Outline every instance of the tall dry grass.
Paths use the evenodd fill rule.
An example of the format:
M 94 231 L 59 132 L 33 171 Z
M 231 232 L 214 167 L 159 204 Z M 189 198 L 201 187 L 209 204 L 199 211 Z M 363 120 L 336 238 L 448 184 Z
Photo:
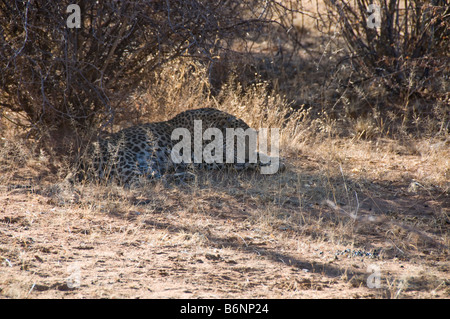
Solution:
M 55 199 L 57 204 L 77 203 L 89 208 L 101 203 L 100 211 L 120 214 L 135 209 L 135 198 L 141 198 L 153 208 L 164 206 L 172 191 L 195 200 L 184 204 L 189 211 L 210 200 L 209 193 L 215 193 L 214 202 L 253 199 L 258 208 L 253 216 L 255 222 L 270 227 L 295 229 L 298 233 L 323 240 L 360 242 L 352 219 L 338 214 L 322 202 L 328 200 L 352 214 L 358 207 L 357 193 L 371 197 L 383 186 L 387 192 L 391 183 L 401 184 L 400 190 L 416 185 L 417 194 L 440 192 L 444 196 L 449 196 L 448 125 L 445 101 L 436 104 L 434 116 L 422 118 L 419 108 L 409 108 L 402 98 L 394 99 L 386 87 L 360 82 L 348 88 L 351 72 L 334 33 L 328 34 L 324 42 L 313 27 L 300 36 L 305 41 L 318 41 L 308 57 L 285 54 L 295 47 L 288 42 L 273 46 L 275 42 L 254 42 L 250 50 L 244 51 L 239 43 L 222 56 L 218 56 L 212 69 L 211 64 L 184 56 L 172 59 L 162 68 L 149 72 L 147 85 L 138 87 L 130 94 L 124 94 L 122 103 L 116 108 L 115 123 L 106 130 L 111 131 L 140 123 L 166 120 L 185 110 L 206 107 L 218 108 L 241 118 L 254 128 L 279 128 L 281 135 L 281 154 L 288 162 L 288 173 L 269 177 L 240 175 L 218 176 L 211 174 L 200 176 L 190 185 L 165 185 L 160 182 L 148 183 L 142 189 L 127 191 L 111 185 L 99 189 L 91 185 L 81 185 L 84 196 L 65 195 L 63 188 L 51 186 L 42 192 Z M 7 183 L 16 179 L 14 170 L 22 176 L 31 175 L 37 183 L 45 182 L 45 177 L 60 169 L 60 177 L 70 162 L 67 157 L 55 164 L 53 155 L 39 149 L 29 154 L 29 145 L 2 140 L 3 171 L 11 172 L 3 182 Z M 26 168 L 32 161 L 41 163 L 34 175 Z M 212 74 L 222 74 L 220 82 L 211 81 Z M 14 126 L 2 121 L 4 132 Z M 281 30 L 271 30 L 273 37 L 280 35 Z M 417 124 L 416 130 L 411 130 L 412 118 Z M 445 225 L 442 209 L 439 225 Z M 129 202 L 121 203 L 121 198 L 130 198 Z M 446 78 L 441 76 L 440 81 L 446 85 Z M 156 191 L 161 197 L 152 199 Z M 23 158 L 22 165 L 16 158 Z M 396 111 L 403 108 L 404 113 Z
M 232 77 L 222 85 L 218 94 L 211 94 L 213 89 L 208 79 L 208 68 L 203 64 L 180 59 L 169 64 L 167 68 L 154 74 L 153 84 L 130 97 L 129 102 L 133 105 L 132 116 L 118 116 L 121 121 L 121 127 L 138 123 L 166 120 L 185 110 L 207 107 L 216 108 L 232 114 L 242 119 L 255 129 L 264 128 L 279 128 L 283 143 L 307 137 L 301 134 L 305 131 L 308 114 L 306 110 L 294 111 L 291 107 L 291 102 L 276 91 L 270 90 L 268 81 L 262 81 L 246 88 Z M 131 111 L 128 107 L 127 112 Z

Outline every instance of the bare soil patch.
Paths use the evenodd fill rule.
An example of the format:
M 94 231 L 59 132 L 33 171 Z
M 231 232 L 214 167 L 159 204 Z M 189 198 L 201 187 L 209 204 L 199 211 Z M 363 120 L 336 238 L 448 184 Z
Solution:
M 388 147 L 365 143 L 334 142 L 304 146 L 302 150 L 291 150 L 284 154 L 288 164 L 287 171 L 279 175 L 265 176 L 248 173 L 202 173 L 194 181 L 184 184 L 155 182 L 131 190 L 112 185 L 67 185 L 45 174 L 47 167 L 28 165 L 16 169 L 0 187 L 0 296 L 7 298 L 450 298 L 448 253 L 450 228 L 448 182 L 441 178 L 449 164 L 439 157 L 440 171 L 435 168 L 437 157 L 421 155 L 399 155 Z

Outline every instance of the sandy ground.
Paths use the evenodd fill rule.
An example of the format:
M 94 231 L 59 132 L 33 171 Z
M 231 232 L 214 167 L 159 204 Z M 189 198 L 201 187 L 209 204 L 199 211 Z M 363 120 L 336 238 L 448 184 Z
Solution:
M 288 155 L 288 171 L 271 176 L 232 173 L 203 176 L 185 185 L 152 183 L 131 190 L 112 185 L 103 186 L 85 185 L 65 186 L 61 183 L 40 181 L 38 173 L 46 170 L 38 165 L 13 172 L 0 191 L 0 296 L 4 298 L 450 298 L 449 228 L 449 194 L 436 186 L 426 186 L 416 181 L 418 170 L 411 169 L 415 162 L 420 164 L 420 156 L 393 156 L 381 175 L 373 173 L 380 163 L 358 162 L 358 155 L 343 164 L 304 151 L 301 155 Z M 434 163 L 421 164 L 422 169 Z M 357 214 L 356 219 L 348 214 Z
M 381 138 L 362 142 L 356 136 L 345 139 L 329 139 L 319 136 L 316 141 L 301 138 L 280 149 L 287 162 L 287 172 L 271 176 L 237 173 L 199 174 L 196 180 L 183 184 L 155 182 L 131 190 L 113 185 L 66 184 L 51 160 L 28 154 L 30 147 L 14 146 L 11 152 L 3 149 L 4 135 L 0 155 L 0 298 L 346 298 L 450 298 L 450 194 L 450 140 L 394 141 Z M 315 20 L 301 17 L 296 28 L 303 29 L 304 60 L 315 54 L 314 64 L 300 63 L 303 68 L 296 76 L 302 80 L 292 85 L 300 105 L 319 92 L 323 79 L 314 79 L 318 66 L 341 50 L 333 51 L 328 39 L 315 31 Z M 306 12 L 315 12 L 316 4 L 308 0 L 301 9 Z M 185 107 L 191 99 L 172 91 Z M 168 92 L 164 86 L 163 95 L 169 103 Z M 322 132 L 330 132 L 324 122 Z M 336 62 L 330 60 L 332 71 Z M 275 45 L 273 55 L 280 49 Z

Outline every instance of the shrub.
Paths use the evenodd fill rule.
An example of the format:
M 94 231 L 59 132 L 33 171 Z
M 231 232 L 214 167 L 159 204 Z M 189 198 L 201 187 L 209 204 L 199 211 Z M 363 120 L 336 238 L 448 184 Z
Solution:
M 392 110 L 392 104 L 401 105 L 404 123 L 406 116 L 410 122 L 414 116 L 419 119 L 425 114 L 448 122 L 448 114 L 444 111 L 450 100 L 448 93 L 450 89 L 448 80 L 450 52 L 449 48 L 450 38 L 450 6 L 447 0 L 438 0 L 426 2 L 417 0 L 406 1 L 394 0 L 382 0 L 378 1 L 366 0 L 344 1 L 327 0 L 328 15 L 331 19 L 326 21 L 331 26 L 339 26 L 348 52 L 337 66 L 348 65 L 347 81 L 341 76 L 343 91 L 353 91 L 358 100 L 366 100 L 366 106 L 377 104 L 381 105 L 381 111 Z M 384 92 L 388 95 L 381 97 L 382 102 L 370 101 L 370 95 L 374 92 Z M 369 7 L 373 3 L 378 6 L 380 14 L 377 18 Z M 358 110 L 358 114 L 365 114 L 364 110 Z M 372 92 L 368 92 L 365 88 L 371 88 Z
M 225 1 L 191 0 L 144 1 L 140 0 L 108 1 L 77 1 L 81 14 L 81 28 L 68 28 L 66 20 L 72 12 L 66 12 L 69 1 L 38 0 L 34 1 L 0 1 L 0 107 L 4 116 L 11 113 L 24 115 L 29 126 L 41 135 L 50 132 L 51 138 L 60 135 L 66 136 L 93 127 L 104 127 L 113 122 L 116 111 L 124 106 L 124 99 L 139 85 L 149 81 L 156 70 L 167 62 L 179 57 L 188 57 L 212 62 L 221 50 L 228 48 L 235 39 L 246 39 L 249 33 L 260 32 L 271 21 L 272 9 L 278 4 L 274 1 L 238 0 Z

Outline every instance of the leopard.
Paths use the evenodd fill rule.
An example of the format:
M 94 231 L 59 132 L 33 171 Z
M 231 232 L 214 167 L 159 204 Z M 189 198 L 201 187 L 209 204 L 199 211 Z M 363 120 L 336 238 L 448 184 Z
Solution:
M 100 180 L 113 180 L 121 184 L 129 185 L 142 178 L 156 180 L 168 175 L 175 177 L 184 177 L 196 169 L 217 170 L 225 169 L 238 171 L 249 170 L 258 170 L 273 163 L 273 158 L 266 156 L 264 162 L 262 159 L 264 155 L 251 148 L 249 135 L 240 140 L 237 136 L 227 139 L 228 129 L 240 129 L 246 132 L 257 132 L 241 119 L 224 111 L 213 108 L 200 108 L 184 111 L 166 121 L 146 123 L 129 127 L 103 137 L 98 137 L 87 146 L 79 166 L 80 171 L 77 175 L 81 178 Z M 179 151 L 178 157 L 182 160 L 175 160 L 172 151 L 180 141 L 174 134 L 175 130 L 181 128 L 191 138 L 184 145 L 194 149 L 196 145 L 192 138 L 199 134 L 203 135 L 209 128 L 216 129 L 216 133 L 221 133 L 224 137 L 216 143 L 217 149 L 212 150 L 215 159 L 202 158 L 198 161 L 198 152 L 187 152 L 183 147 Z M 203 138 L 201 146 L 203 150 L 211 141 Z M 277 161 L 279 171 L 283 171 L 285 167 L 284 163 Z M 196 131 L 195 125 L 201 122 L 201 131 Z M 233 141 L 232 148 L 227 148 L 227 141 Z M 233 157 L 226 157 L 227 152 L 233 151 Z M 246 150 L 239 156 L 239 146 Z M 255 156 L 256 160 L 251 160 L 251 154 Z

